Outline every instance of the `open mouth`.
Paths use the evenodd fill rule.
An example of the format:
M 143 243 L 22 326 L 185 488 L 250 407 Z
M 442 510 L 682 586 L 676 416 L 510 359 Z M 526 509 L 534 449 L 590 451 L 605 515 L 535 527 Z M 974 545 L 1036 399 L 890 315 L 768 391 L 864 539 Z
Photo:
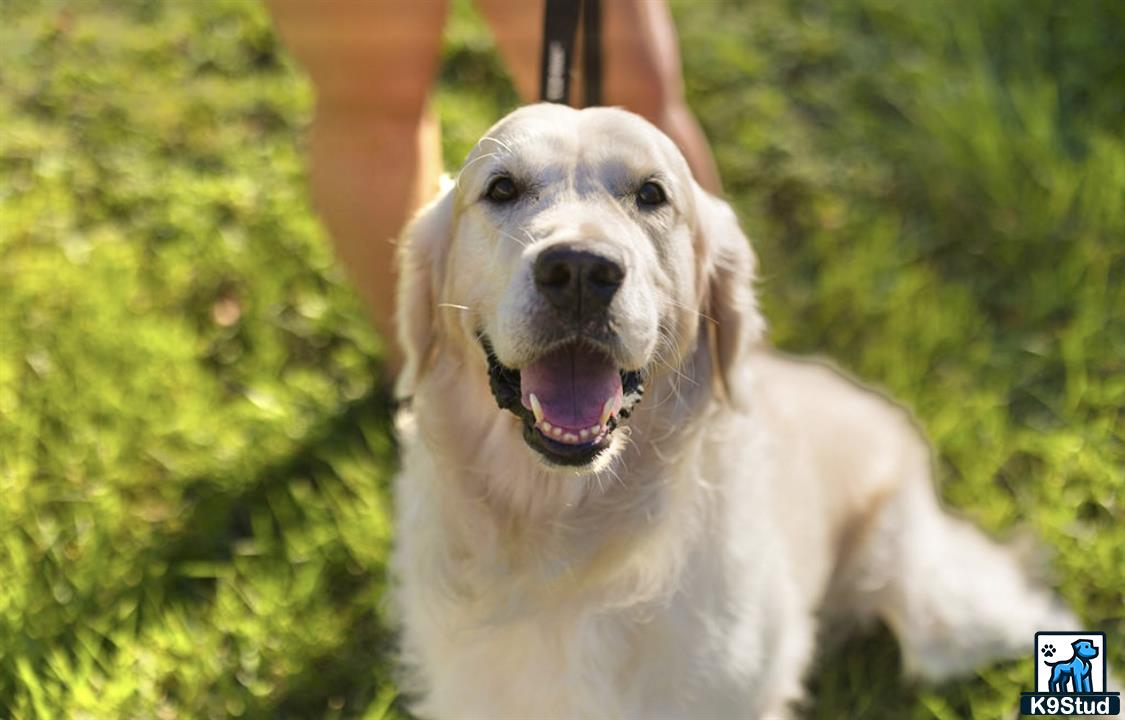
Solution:
M 559 345 L 522 369 L 508 368 L 499 362 L 487 337 L 482 334 L 480 340 L 488 358 L 490 386 L 499 407 L 512 412 L 523 420 L 525 441 L 552 463 L 570 466 L 587 465 L 610 446 L 611 435 L 630 414 L 643 395 L 643 377 L 639 371 L 619 369 L 605 352 L 579 341 Z

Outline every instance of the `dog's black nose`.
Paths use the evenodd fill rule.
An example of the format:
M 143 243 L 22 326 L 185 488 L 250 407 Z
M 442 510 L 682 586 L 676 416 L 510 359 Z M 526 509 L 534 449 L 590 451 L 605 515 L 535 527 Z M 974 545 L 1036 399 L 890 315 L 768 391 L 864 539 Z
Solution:
M 572 313 L 580 320 L 605 310 L 624 280 L 625 272 L 620 263 L 603 255 L 566 246 L 559 246 L 547 250 L 540 254 L 534 265 L 534 277 L 537 288 L 553 307 L 565 313 Z

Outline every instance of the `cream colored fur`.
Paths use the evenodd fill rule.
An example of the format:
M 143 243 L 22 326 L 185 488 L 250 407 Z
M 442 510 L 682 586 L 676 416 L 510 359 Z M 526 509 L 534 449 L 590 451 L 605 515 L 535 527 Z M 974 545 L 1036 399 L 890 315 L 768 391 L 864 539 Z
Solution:
M 399 321 L 407 363 L 398 391 L 411 402 L 398 418 L 403 467 L 396 486 L 395 604 L 402 630 L 404 685 L 419 716 L 438 718 L 742 718 L 786 716 L 802 693 L 804 673 L 813 654 L 818 612 L 885 620 L 901 640 L 906 669 L 932 679 L 970 671 L 981 661 L 1029 650 L 1034 630 L 1073 626 L 1070 614 L 1026 578 L 1013 553 L 941 511 L 931 486 L 931 452 L 904 410 L 822 364 L 789 358 L 769 349 L 752 294 L 754 258 L 729 206 L 699 189 L 672 143 L 647 122 L 621 110 L 531 106 L 502 119 L 473 150 L 455 184 L 419 215 L 403 237 Z M 648 370 L 647 395 L 596 466 L 579 470 L 551 467 L 523 442 L 519 419 L 497 407 L 488 389 L 486 360 L 475 333 L 486 330 L 505 366 L 520 367 L 538 351 L 531 317 L 537 301 L 528 268 L 542 248 L 576 239 L 625 254 L 628 275 L 613 308 L 621 332 L 614 356 Z M 499 211 L 480 198 L 497 168 L 535 180 L 535 198 Z M 661 214 L 637 213 L 630 191 L 654 173 L 666 184 L 671 205 Z

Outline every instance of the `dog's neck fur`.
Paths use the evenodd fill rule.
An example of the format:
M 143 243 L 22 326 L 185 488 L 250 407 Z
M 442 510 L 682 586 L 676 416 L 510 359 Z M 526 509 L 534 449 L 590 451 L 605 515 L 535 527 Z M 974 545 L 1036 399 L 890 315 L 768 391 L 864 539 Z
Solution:
M 702 341 L 684 369 L 648 378 L 649 392 L 617 440 L 626 444 L 605 469 L 583 474 L 548 468 L 524 445 L 517 417 L 497 410 L 488 388 L 482 359 L 443 353 L 416 390 L 413 407 L 418 439 L 435 472 L 415 474 L 433 482 L 424 492 L 427 506 L 407 515 L 421 521 L 428 515 L 429 530 L 443 535 L 427 545 L 434 556 L 426 560 L 435 586 L 447 589 L 461 604 L 472 603 L 486 616 L 517 614 L 550 605 L 572 603 L 584 596 L 596 597 L 598 604 L 632 605 L 658 596 L 675 581 L 687 544 L 683 542 L 702 525 L 709 505 L 707 488 L 700 482 L 683 482 L 698 475 L 683 469 L 699 467 L 701 416 L 716 410 L 712 401 L 709 347 Z M 661 448 L 676 447 L 671 457 Z

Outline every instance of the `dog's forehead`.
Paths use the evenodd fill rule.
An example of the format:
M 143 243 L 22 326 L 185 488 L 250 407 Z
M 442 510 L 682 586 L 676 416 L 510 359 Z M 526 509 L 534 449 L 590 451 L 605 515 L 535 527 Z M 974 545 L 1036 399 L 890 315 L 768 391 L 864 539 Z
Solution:
M 686 167 L 676 147 L 663 133 L 639 116 L 616 108 L 592 108 L 577 110 L 563 105 L 541 104 L 518 109 L 493 126 L 466 159 L 465 169 L 487 175 L 499 166 L 515 164 L 518 168 L 538 174 L 551 171 L 568 176 L 580 168 L 595 172 L 610 169 L 621 173 L 641 175 L 660 171 L 675 172 Z

